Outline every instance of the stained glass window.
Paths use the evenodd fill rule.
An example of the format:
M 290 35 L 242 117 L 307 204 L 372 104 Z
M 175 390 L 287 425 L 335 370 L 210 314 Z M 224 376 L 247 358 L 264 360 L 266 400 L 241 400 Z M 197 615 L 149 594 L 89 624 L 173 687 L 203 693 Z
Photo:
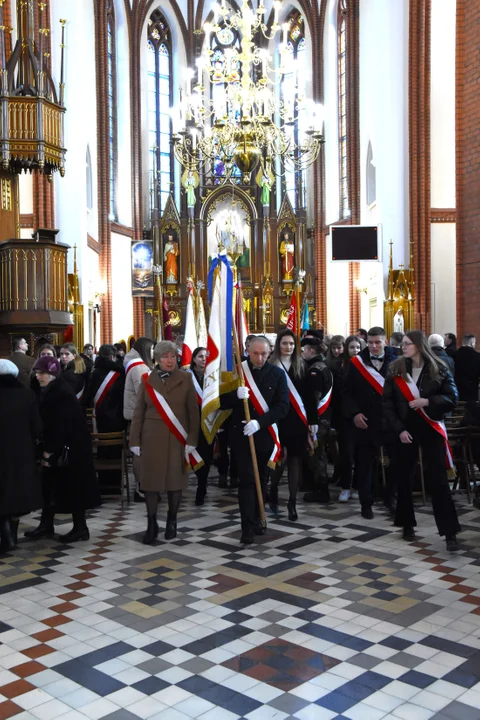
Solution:
M 169 195 L 173 189 L 173 162 L 171 150 L 171 139 L 172 133 L 170 109 L 172 104 L 172 50 L 169 27 L 160 12 L 156 10 L 150 17 L 148 25 L 147 58 L 148 123 L 149 163 L 150 177 L 153 178 L 155 172 L 158 183 L 158 200 L 160 211 L 163 212 Z
M 288 55 L 284 62 L 284 67 L 290 71 L 282 75 L 281 88 L 281 100 L 286 115 L 285 134 L 292 140 L 292 148 L 301 144 L 305 136 L 307 116 L 303 101 L 305 97 L 305 83 L 307 71 L 306 58 L 306 45 L 303 16 L 295 9 L 289 15 L 286 20 L 290 26 L 286 48 Z M 305 207 L 306 202 L 305 185 L 306 174 L 304 170 L 296 169 L 294 165 L 290 163 L 286 165 L 283 184 L 284 190 L 288 195 L 293 208 L 296 209 Z

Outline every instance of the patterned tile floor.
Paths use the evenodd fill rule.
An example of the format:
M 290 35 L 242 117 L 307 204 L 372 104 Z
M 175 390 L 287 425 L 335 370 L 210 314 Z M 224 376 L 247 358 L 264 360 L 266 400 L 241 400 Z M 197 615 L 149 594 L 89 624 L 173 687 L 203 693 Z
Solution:
M 299 521 L 291 524 L 284 513 L 269 518 L 269 532 L 246 550 L 239 543 L 238 510 L 234 494 L 211 486 L 204 507 L 195 508 L 193 483 L 183 501 L 177 540 L 150 547 L 140 544 L 145 522 L 143 506 L 110 501 L 90 517 L 91 541 L 64 547 L 52 539 L 33 544 L 22 540 L 16 552 L 0 557 L 0 720 L 11 717 L 21 720 L 132 720 L 150 718 L 157 720 L 313 719 L 389 720 L 480 720 L 480 513 L 458 500 L 463 529 L 460 552 L 450 556 L 436 533 L 430 508 L 418 507 L 418 543 L 406 544 L 381 507 L 372 522 L 362 520 L 357 505 L 299 506 Z M 61 517 L 56 523 L 69 529 L 69 520 Z M 32 525 L 37 521 L 33 515 L 25 520 Z

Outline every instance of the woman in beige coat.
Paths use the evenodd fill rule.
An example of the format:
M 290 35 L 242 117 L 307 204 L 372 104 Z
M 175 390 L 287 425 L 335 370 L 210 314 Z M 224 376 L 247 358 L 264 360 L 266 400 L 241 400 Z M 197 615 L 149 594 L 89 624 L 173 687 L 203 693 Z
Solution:
M 158 535 L 157 510 L 159 493 L 168 493 L 168 513 L 164 539 L 173 539 L 176 535 L 176 518 L 182 495 L 182 490 L 188 487 L 188 475 L 186 457 L 195 450 L 198 443 L 199 419 L 197 399 L 191 375 L 178 370 L 176 346 L 172 342 L 162 341 L 155 346 L 154 357 L 157 365 L 140 387 L 130 429 L 130 448 L 133 454 L 140 458 L 140 484 L 146 498 L 148 526 L 143 540 L 144 544 L 152 544 Z M 183 440 L 178 439 L 183 435 Z

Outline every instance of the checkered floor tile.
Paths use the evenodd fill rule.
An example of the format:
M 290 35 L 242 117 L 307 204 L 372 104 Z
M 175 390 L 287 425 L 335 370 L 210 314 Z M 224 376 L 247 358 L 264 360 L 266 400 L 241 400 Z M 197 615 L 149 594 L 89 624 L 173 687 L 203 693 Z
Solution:
M 480 720 L 480 514 L 460 497 L 455 497 L 463 529 L 460 552 L 449 555 L 436 531 L 430 506 L 417 508 L 418 541 L 406 544 L 382 507 L 376 507 L 373 521 L 362 520 L 357 503 L 320 505 L 298 503 L 299 520 L 288 522 L 284 487 L 279 514 L 268 518 L 268 532 L 252 546 L 240 546 L 239 510 L 233 491 L 217 489 L 214 475 L 204 507 L 194 507 L 194 481 L 182 501 L 177 540 L 166 542 L 161 533 L 155 546 L 142 545 L 146 511 L 142 505 L 109 502 L 89 516 L 90 542 L 63 546 L 55 540 L 31 542 L 22 539 L 16 551 L 0 557 L 0 720 L 13 717 L 23 720 L 135 720 L 142 717 L 157 720 L 315 719 L 388 720 Z M 59 517 L 56 522 L 62 532 L 69 528 L 69 518 Z M 31 515 L 23 521 L 20 533 L 39 519 Z M 165 504 L 160 504 L 160 521 L 166 513 Z

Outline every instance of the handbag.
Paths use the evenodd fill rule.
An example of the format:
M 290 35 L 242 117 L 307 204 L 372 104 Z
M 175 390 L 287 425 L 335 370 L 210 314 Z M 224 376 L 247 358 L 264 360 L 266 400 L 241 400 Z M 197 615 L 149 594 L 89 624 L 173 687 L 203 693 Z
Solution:
M 69 463 L 69 458 L 70 450 L 69 446 L 65 445 L 57 459 L 57 467 L 66 467 Z

